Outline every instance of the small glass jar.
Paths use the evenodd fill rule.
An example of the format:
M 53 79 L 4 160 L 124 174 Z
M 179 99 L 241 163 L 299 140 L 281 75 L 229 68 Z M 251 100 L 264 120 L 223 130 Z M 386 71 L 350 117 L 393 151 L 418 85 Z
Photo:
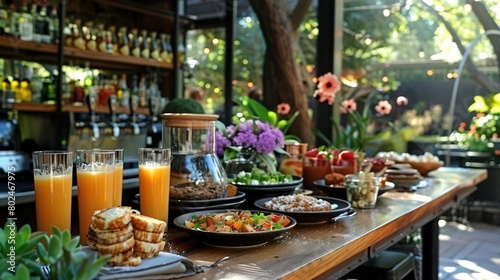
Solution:
M 199 200 L 225 197 L 227 192 L 227 176 L 225 171 L 215 152 L 215 125 L 218 115 L 202 114 L 180 114 L 166 113 L 161 115 L 163 123 L 163 147 L 170 148 L 172 154 L 170 184 L 170 199 L 192 200 L 194 199 Z
M 374 208 L 376 204 L 378 193 L 380 186 L 380 180 L 377 176 L 376 178 L 373 173 L 368 173 L 360 172 L 356 175 L 350 174 L 345 176 L 345 182 L 347 198 L 348 202 L 355 208 Z

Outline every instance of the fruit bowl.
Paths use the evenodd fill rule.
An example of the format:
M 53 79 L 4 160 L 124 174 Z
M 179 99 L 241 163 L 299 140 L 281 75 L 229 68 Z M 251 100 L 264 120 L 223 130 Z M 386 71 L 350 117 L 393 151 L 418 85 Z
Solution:
M 441 161 L 437 162 L 423 162 L 409 161 L 407 162 L 399 162 L 401 163 L 405 163 L 411 165 L 412 168 L 417 170 L 422 176 L 426 176 L 432 171 L 436 170 L 445 164 Z

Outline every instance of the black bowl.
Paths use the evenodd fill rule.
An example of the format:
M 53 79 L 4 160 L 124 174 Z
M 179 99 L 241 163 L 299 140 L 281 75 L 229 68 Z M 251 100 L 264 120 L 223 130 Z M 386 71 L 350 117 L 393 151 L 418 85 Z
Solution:
M 324 179 L 318 179 L 313 182 L 315 187 L 316 187 L 324 192 L 330 196 L 333 197 L 345 200 L 347 200 L 347 196 L 346 192 L 345 185 L 332 185 L 326 184 Z M 379 196 L 388 191 L 394 189 L 395 185 L 393 182 L 386 182 L 384 188 L 379 188 L 378 195 Z
M 227 209 L 225 210 L 213 210 L 194 212 L 181 215 L 174 219 L 174 224 L 177 228 L 190 234 L 196 237 L 204 243 L 211 246 L 233 248 L 243 248 L 260 246 L 272 241 L 294 227 L 297 223 L 295 219 L 291 217 L 288 217 L 291 222 L 286 228 L 271 231 L 255 232 L 220 233 L 216 232 L 210 232 L 199 230 L 190 229 L 184 226 L 184 222 L 191 219 L 192 215 L 219 213 L 223 213 L 227 211 L 243 211 L 236 209 Z M 263 213 L 266 215 L 276 212 L 264 211 L 258 210 L 260 211 L 250 211 L 252 212 Z

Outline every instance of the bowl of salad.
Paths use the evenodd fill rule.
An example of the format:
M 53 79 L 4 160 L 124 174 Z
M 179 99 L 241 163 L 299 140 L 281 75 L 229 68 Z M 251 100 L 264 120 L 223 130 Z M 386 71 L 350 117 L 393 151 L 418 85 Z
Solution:
M 263 245 L 276 239 L 294 227 L 297 223 L 295 219 L 289 216 L 269 211 L 255 210 L 230 209 L 228 210 L 211 210 L 188 213 L 176 217 L 173 222 L 177 228 L 194 236 L 207 245 L 219 247 L 239 248 L 254 247 Z
M 250 204 L 248 205 L 253 205 L 254 200 L 264 197 L 272 197 L 280 195 L 292 194 L 302 186 L 303 178 L 298 176 L 293 176 L 288 174 L 284 174 L 278 171 L 276 172 L 270 173 L 254 167 L 250 172 L 242 171 L 228 178 L 228 183 L 235 185 L 238 189 L 246 194 L 247 200 Z

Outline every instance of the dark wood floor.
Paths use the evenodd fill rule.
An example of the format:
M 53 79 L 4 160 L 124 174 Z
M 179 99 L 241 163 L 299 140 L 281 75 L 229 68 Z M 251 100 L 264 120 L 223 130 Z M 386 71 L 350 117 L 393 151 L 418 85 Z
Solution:
M 500 226 L 482 222 L 468 222 L 466 224 L 441 220 L 440 223 L 440 251 L 439 268 L 440 270 L 439 279 L 448 280 L 456 279 L 465 280 L 473 279 L 490 280 L 500 280 Z

